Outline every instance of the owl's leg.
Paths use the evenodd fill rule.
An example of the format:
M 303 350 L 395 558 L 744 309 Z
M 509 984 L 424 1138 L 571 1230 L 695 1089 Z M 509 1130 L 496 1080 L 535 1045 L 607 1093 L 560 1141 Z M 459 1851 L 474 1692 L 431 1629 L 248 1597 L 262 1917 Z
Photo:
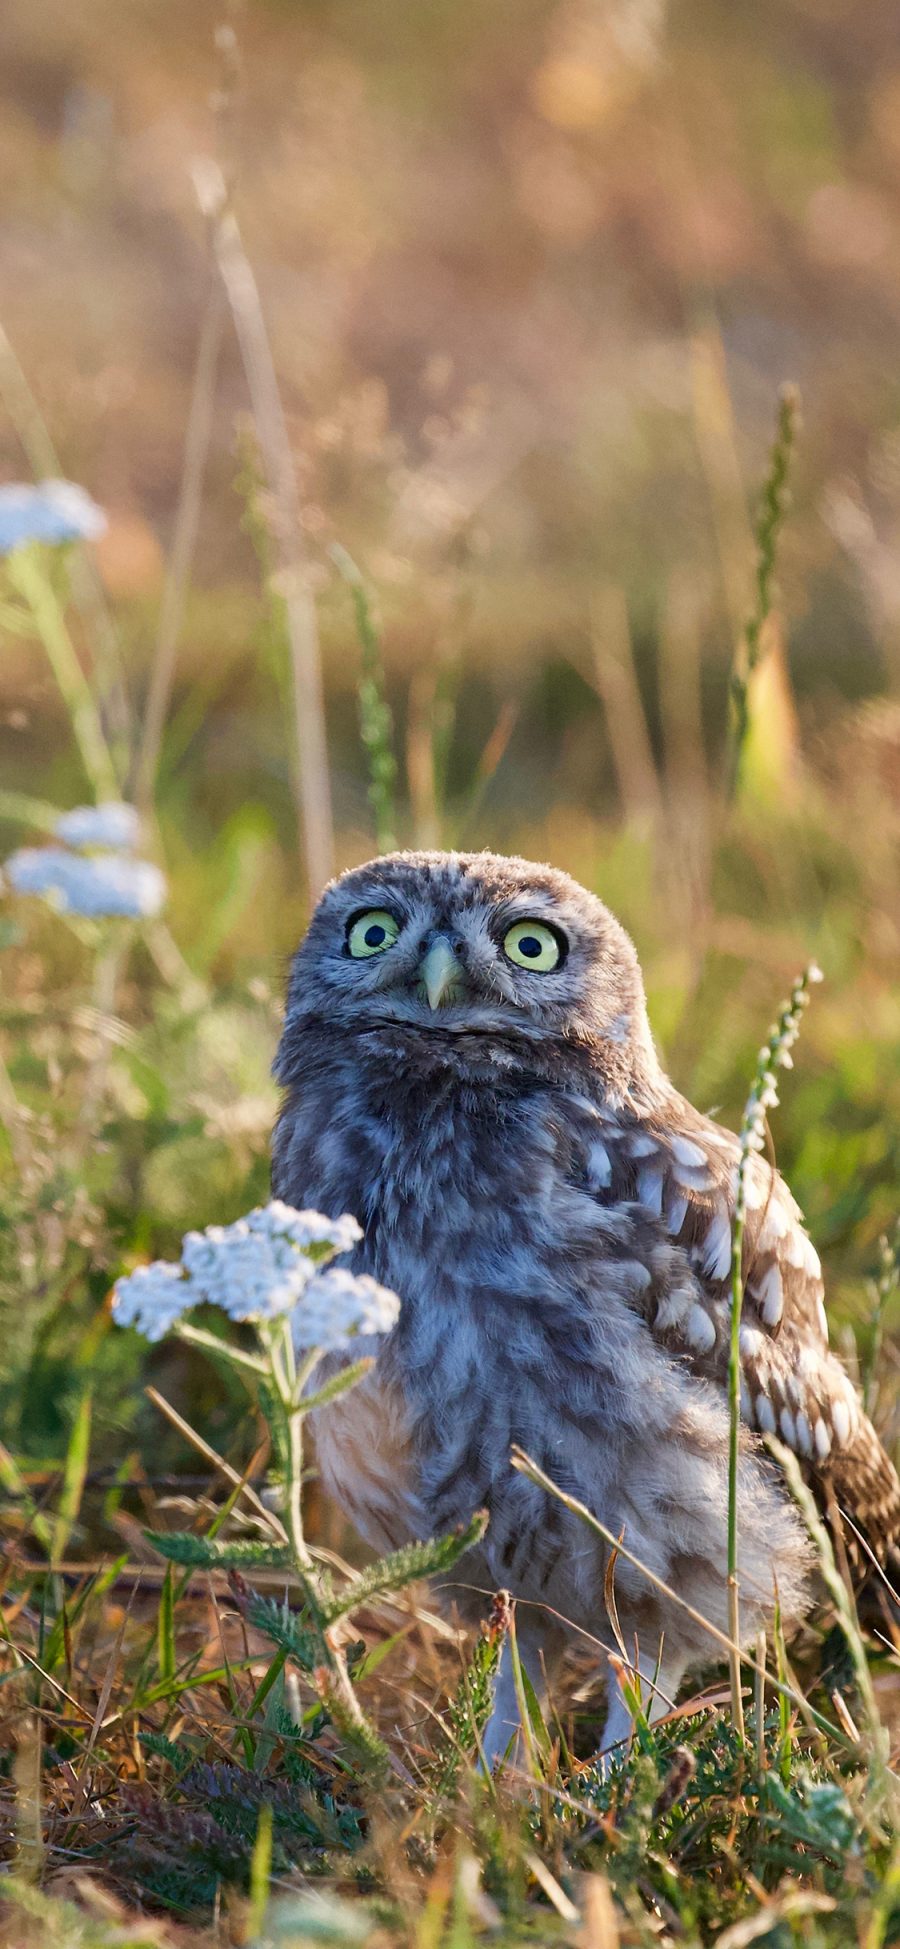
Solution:
M 521 1664 L 532 1685 L 542 1712 L 546 1709 L 548 1687 L 560 1663 L 565 1646 L 565 1632 L 548 1617 L 536 1612 L 526 1615 L 516 1613 L 516 1640 Z M 485 1766 L 490 1770 L 510 1750 L 510 1757 L 515 1762 L 520 1759 L 521 1721 L 515 1683 L 511 1646 L 507 1637 L 502 1650 L 496 1681 L 493 1708 L 482 1737 Z
M 639 1653 L 639 1663 L 644 1709 L 650 1724 L 667 1714 L 674 1702 L 685 1670 L 684 1663 L 663 1662 L 657 1672 L 658 1659 Z M 608 1676 L 608 1704 L 607 1717 L 599 1750 L 600 1755 L 609 1754 L 630 1739 L 634 1723 L 626 1700 L 611 1667 Z

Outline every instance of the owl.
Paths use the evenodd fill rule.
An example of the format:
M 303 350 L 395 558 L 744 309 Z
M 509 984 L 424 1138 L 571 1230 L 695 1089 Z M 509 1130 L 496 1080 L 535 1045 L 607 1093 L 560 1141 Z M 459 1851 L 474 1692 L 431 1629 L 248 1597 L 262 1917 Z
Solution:
M 294 1206 L 355 1214 L 365 1231 L 353 1264 L 401 1295 L 401 1317 L 365 1380 L 318 1418 L 317 1459 L 325 1486 L 377 1550 L 448 1530 L 485 1506 L 491 1518 L 482 1542 L 461 1560 L 452 1596 L 473 1622 L 498 1586 L 515 1596 L 519 1652 L 539 1696 L 551 1680 L 570 1636 L 609 1650 L 605 1547 L 558 1501 L 510 1466 L 510 1449 L 518 1443 L 560 1487 L 587 1505 L 639 1562 L 720 1630 L 727 1631 L 726 1544 L 729 1426 L 726 1395 L 737 1139 L 681 1096 L 663 1072 L 651 1035 L 639 962 L 630 938 L 602 902 L 553 867 L 486 853 L 395 852 L 344 874 L 325 890 L 294 960 L 276 1072 L 285 1096 L 274 1139 L 273 1191 Z M 827 1509 L 850 1515 L 847 1546 L 886 1562 L 900 1531 L 900 1482 L 829 1343 L 820 1264 L 788 1189 L 766 1160 L 754 1155 L 749 1173 L 741 1336 L 743 1428 L 737 1481 L 741 1623 L 747 1644 L 772 1623 L 776 1591 L 787 1628 L 801 1621 L 812 1601 L 806 1532 L 761 1436 L 774 1432 L 796 1453 Z M 682 1606 L 620 1555 L 613 1578 L 621 1631 L 652 1696 L 651 1717 L 669 1710 L 685 1673 L 711 1657 L 710 1638 Z M 516 1687 L 505 1655 L 484 1747 L 489 1762 L 506 1750 L 517 1729 Z M 614 1685 L 603 1744 L 616 1745 L 631 1723 Z

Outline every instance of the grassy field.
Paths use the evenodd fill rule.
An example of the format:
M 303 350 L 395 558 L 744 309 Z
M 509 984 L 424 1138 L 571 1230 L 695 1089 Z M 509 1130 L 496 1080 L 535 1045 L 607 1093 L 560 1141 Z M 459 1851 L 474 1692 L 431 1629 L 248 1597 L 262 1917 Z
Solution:
M 896 1829 L 897 1656 L 887 1621 L 862 1652 L 853 1627 L 811 1633 L 800 1647 L 771 1646 L 768 1686 L 747 1678 L 745 1742 L 736 1733 L 723 1673 L 651 1731 L 637 1701 L 632 1749 L 604 1772 L 591 1757 L 601 1721 L 596 1670 L 585 1653 L 546 1723 L 535 1710 L 526 1759 L 492 1782 L 478 1774 L 476 1745 L 505 1618 L 495 1617 L 473 1649 L 404 1564 L 356 1596 L 342 1644 L 371 1733 L 363 1742 L 335 1707 L 282 1603 L 286 1577 L 265 1547 L 266 1507 L 254 1499 L 278 1453 L 252 1377 L 171 1338 L 154 1346 L 113 1324 L 108 1301 L 114 1275 L 153 1256 L 177 1256 L 182 1231 L 265 1201 L 280 983 L 277 956 L 260 918 L 272 896 L 250 817 L 225 860 L 171 838 L 164 795 L 156 851 L 171 875 L 171 917 L 83 919 L 11 889 L 3 914 L 3 1508 L 2 1791 L 5 1814 L 4 1939 L 16 1944 L 221 1943 L 553 1943 L 883 1944 L 900 1930 Z M 632 925 L 645 958 L 654 1022 L 679 1085 L 737 1125 L 763 1028 L 795 970 L 813 955 L 825 969 L 774 1121 L 776 1146 L 829 1268 L 832 1326 L 892 1446 L 898 1417 L 891 1252 L 900 1114 L 900 1011 L 891 980 L 897 949 L 898 715 L 887 700 L 845 712 L 828 748 L 803 749 L 783 677 L 772 683 L 770 591 L 757 577 L 764 654 L 751 684 L 740 787 L 728 796 L 726 739 L 683 806 L 672 767 L 648 757 L 658 809 L 588 823 L 564 812 L 520 841 L 578 870 Z M 6 620 L 65 676 L 51 629 L 78 610 L 80 556 L 35 545 L 7 558 Z M 379 645 L 363 602 L 360 684 L 378 821 L 394 815 Z M 308 1529 L 342 1583 L 360 1549 L 307 1485 Z M 46 835 L 53 809 L 21 792 L 1 801 L 12 838 Z M 217 1545 L 169 1566 L 147 1534 L 222 1532 Z M 95 761 L 70 687 L 73 733 L 88 772 Z M 639 716 L 619 733 L 652 749 Z M 229 1578 L 229 1548 L 258 1595 Z M 490 755 L 469 791 L 490 795 Z M 451 840 L 461 809 L 441 810 Z
M 149 465 L 157 423 L 174 404 L 181 458 L 158 457 L 157 522 L 114 499 L 104 536 L 0 552 L 0 858 L 9 863 L 0 890 L 0 1931 L 10 1949 L 338 1945 L 404 1949 L 559 1943 L 579 1949 L 877 1948 L 900 1940 L 900 1634 L 835 1615 L 745 1673 L 743 1738 L 724 1666 L 653 1728 L 636 1696 L 630 1750 L 598 1765 L 603 1689 L 589 1646 L 576 1652 L 546 1720 L 533 1706 L 524 1756 L 488 1780 L 477 1747 L 509 1612 L 498 1602 L 473 1644 L 422 1579 L 424 1556 L 375 1568 L 305 1466 L 302 1510 L 314 1568 L 305 1571 L 277 1513 L 290 1462 L 269 1387 L 207 1346 L 120 1329 L 110 1307 L 114 1281 L 151 1259 L 178 1259 L 183 1234 L 265 1204 L 284 967 L 324 876 L 389 842 L 512 849 L 566 867 L 614 908 L 641 952 L 655 1034 L 674 1081 L 699 1106 L 738 1130 L 762 1039 L 800 969 L 822 969 L 771 1127 L 774 1146 L 826 1267 L 830 1329 L 892 1454 L 898 1454 L 897 1185 L 900 1180 L 900 711 L 889 537 L 898 410 L 886 380 L 803 401 L 811 435 L 758 366 L 747 439 L 722 334 L 697 293 L 680 343 L 690 384 L 636 411 L 599 466 L 587 451 L 618 384 L 616 363 L 564 423 L 569 472 L 547 432 L 509 430 L 502 401 L 448 381 L 437 337 L 415 399 L 353 372 L 319 414 L 299 406 L 291 334 L 274 331 L 215 171 L 200 180 L 211 258 L 176 385 L 155 340 L 118 357 L 147 365 L 129 427 Z M 120 796 L 140 808 L 139 856 L 165 874 L 165 895 L 129 917 L 78 914 L 16 884 L 15 852 L 54 843 L 65 810 Z M 16 350 L 0 335 L 4 468 L 12 479 L 77 472 L 93 404 L 32 368 L 19 315 Z M 316 124 L 313 185 L 330 184 L 335 258 L 316 260 L 325 290 L 373 217 L 359 180 L 340 174 L 347 120 L 364 133 L 381 191 L 390 173 L 376 130 L 399 111 L 390 95 L 363 101 L 334 57 L 333 127 Z M 850 123 L 824 117 L 822 83 L 773 144 L 785 168 L 765 189 L 780 217 Z M 409 94 L 442 66 L 482 112 L 462 36 L 441 9 L 435 44 L 407 51 Z M 569 54 L 542 49 L 534 95 L 555 142 L 584 100 Z M 257 160 L 248 198 L 271 250 L 296 219 Z M 554 149 L 554 216 L 532 175 L 528 192 L 556 246 L 582 207 Z M 254 13 L 257 118 L 276 100 L 283 19 L 266 36 Z M 597 138 L 609 183 L 617 129 L 637 177 L 642 129 L 628 91 Z M 837 461 L 838 428 L 879 506 L 869 532 Z M 86 190 L 96 251 L 78 276 L 100 276 L 110 217 L 93 176 Z M 112 276 L 120 320 L 139 206 L 126 180 L 131 227 Z M 702 74 L 695 43 L 685 29 L 670 79 Z M 746 99 L 775 107 L 771 73 L 749 67 Z M 498 213 L 479 232 L 479 285 L 487 288 Z M 226 124 L 235 86 L 227 33 L 218 44 Z M 811 323 L 804 344 L 824 395 L 823 348 Z M 394 237 L 389 298 L 402 310 L 402 253 Z M 126 467 L 114 386 L 100 397 Z M 594 538 L 608 515 L 615 537 L 599 560 Z M 38 132 L 28 181 L 45 179 Z M 890 153 L 884 103 L 872 123 Z M 342 1620 L 322 1651 L 329 1605 Z

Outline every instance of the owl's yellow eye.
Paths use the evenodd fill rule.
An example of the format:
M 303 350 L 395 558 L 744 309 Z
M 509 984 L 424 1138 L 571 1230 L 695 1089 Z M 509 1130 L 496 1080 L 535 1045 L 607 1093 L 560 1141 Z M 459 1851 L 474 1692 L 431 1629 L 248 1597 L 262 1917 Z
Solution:
M 372 910 L 364 913 L 355 920 L 349 931 L 347 942 L 350 955 L 354 958 L 367 958 L 383 953 L 396 942 L 400 931 L 399 924 L 393 915 L 384 910 Z
M 561 946 L 558 938 L 551 928 L 536 920 L 523 920 L 515 923 L 504 936 L 503 949 L 510 960 L 518 966 L 540 972 L 549 972 L 558 966 L 561 958 Z

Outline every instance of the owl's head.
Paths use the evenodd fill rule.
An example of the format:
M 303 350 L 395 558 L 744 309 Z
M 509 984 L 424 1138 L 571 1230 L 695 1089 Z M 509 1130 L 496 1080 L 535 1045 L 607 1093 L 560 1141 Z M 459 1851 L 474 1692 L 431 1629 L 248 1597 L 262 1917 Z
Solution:
M 561 871 L 518 858 L 482 853 L 407 852 L 388 855 L 345 873 L 325 890 L 294 960 L 288 1001 L 287 1036 L 306 1019 L 360 1032 L 389 1029 L 453 1052 L 456 1067 L 467 1037 L 521 1038 L 531 1049 L 540 1041 L 590 1048 L 622 1085 L 659 1075 L 648 1024 L 642 979 L 636 952 L 626 932 L 600 901 Z

